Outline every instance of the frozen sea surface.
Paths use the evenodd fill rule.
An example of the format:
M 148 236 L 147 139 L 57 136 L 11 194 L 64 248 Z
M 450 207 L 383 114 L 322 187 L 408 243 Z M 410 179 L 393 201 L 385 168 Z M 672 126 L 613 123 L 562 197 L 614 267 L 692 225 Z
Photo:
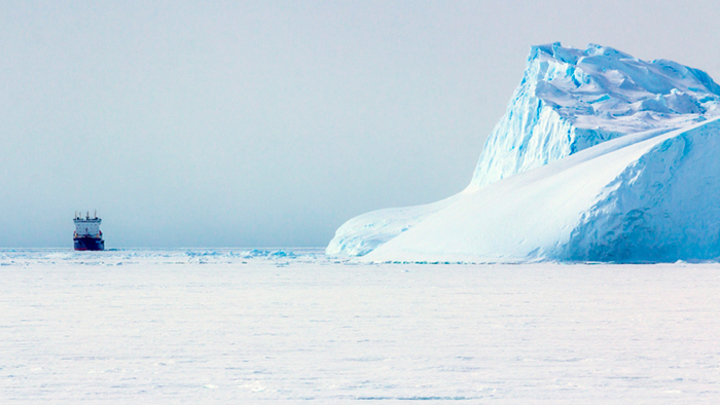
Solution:
M 325 259 L 320 250 L 219 250 L 135 250 L 85 253 L 57 250 L 0 250 L 0 403 L 123 403 L 127 404 L 184 403 L 372 403 L 565 404 L 716 404 L 720 399 L 720 264 L 601 265 L 540 263 L 520 265 L 426 265 L 410 264 L 358 265 Z

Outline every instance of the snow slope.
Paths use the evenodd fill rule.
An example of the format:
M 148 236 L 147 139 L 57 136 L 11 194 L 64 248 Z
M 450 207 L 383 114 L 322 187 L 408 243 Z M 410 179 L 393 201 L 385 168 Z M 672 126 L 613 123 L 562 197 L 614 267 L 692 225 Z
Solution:
M 358 216 L 348 221 L 337 230 L 335 238 L 331 241 L 326 249 L 326 255 L 333 256 L 364 256 L 386 242 L 406 231 L 425 219 L 430 215 L 446 207 L 458 198 L 458 194 L 443 200 L 430 204 L 409 207 L 393 208 L 375 211 Z
M 478 261 L 519 261 L 532 259 L 641 261 L 648 260 L 704 259 L 719 257 L 717 207 L 720 197 L 720 169 L 714 159 L 718 152 L 720 89 L 704 72 L 664 60 L 644 62 L 611 48 L 590 45 L 584 52 L 555 44 L 533 47 L 523 79 L 510 103 L 507 112 L 488 139 L 469 187 L 458 195 L 431 205 L 372 212 L 353 219 L 341 227 L 325 252 L 331 255 L 365 256 L 366 261 Z
M 624 261 L 672 261 L 680 259 L 709 259 L 720 257 L 720 164 L 720 120 L 716 119 L 692 127 L 658 135 L 657 130 L 627 136 L 603 143 L 564 159 L 463 194 L 455 202 L 364 257 L 371 261 L 522 261 L 530 259 Z

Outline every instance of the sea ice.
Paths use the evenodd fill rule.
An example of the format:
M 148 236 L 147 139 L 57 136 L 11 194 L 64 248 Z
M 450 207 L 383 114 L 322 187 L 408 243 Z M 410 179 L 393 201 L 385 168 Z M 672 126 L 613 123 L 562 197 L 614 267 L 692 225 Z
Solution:
M 718 264 L 594 265 L 540 263 L 517 265 L 434 265 L 354 264 L 329 260 L 317 251 L 294 251 L 293 258 L 261 254 L 250 257 L 244 249 L 207 250 L 207 262 L 199 263 L 184 250 L 157 251 L 139 250 L 77 255 L 71 252 L 46 250 L 3 252 L 0 289 L 0 402 L 4 404 L 287 403 L 297 402 L 403 404 L 409 401 L 512 404 L 717 403 L 720 398 L 720 377 L 717 364 L 717 337 L 720 327 L 716 298 L 720 285 Z M 122 261 L 123 267 L 106 266 Z

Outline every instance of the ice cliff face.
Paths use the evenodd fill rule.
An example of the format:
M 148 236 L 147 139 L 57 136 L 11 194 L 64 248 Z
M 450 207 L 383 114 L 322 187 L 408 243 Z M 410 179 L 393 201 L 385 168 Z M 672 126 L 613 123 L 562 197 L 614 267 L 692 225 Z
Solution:
M 469 187 L 461 193 L 434 204 L 372 212 L 350 220 L 339 229 L 325 252 L 330 255 L 362 256 L 367 261 L 478 261 L 522 261 L 531 259 L 636 261 L 717 258 L 720 253 L 720 188 L 720 142 L 720 87 L 704 72 L 664 60 L 644 62 L 611 48 L 591 45 L 585 50 L 564 48 L 557 44 L 533 47 L 522 80 L 507 108 L 507 112 L 488 138 Z
M 598 193 L 595 204 L 583 210 L 580 220 L 574 226 L 564 250 L 558 257 L 562 259 L 602 261 L 672 261 L 680 259 L 720 259 L 720 158 L 720 120 L 715 119 L 687 129 L 679 130 L 659 138 L 652 149 L 630 164 Z
M 488 138 L 473 177 L 472 185 L 480 187 L 498 180 L 560 159 L 597 144 L 626 134 L 661 128 L 669 130 L 689 125 L 720 114 L 720 88 L 706 73 L 666 60 L 645 62 L 611 48 L 591 44 L 585 51 L 561 47 L 559 43 L 532 47 L 522 80 L 508 106 L 507 111 Z

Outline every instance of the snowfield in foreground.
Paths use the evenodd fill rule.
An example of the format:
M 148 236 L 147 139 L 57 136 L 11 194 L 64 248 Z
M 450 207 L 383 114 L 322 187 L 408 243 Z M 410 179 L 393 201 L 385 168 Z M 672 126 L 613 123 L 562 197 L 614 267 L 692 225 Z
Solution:
M 82 254 L 65 251 L 0 251 L 0 403 L 76 403 L 294 403 L 310 400 L 320 403 L 366 403 L 391 404 L 423 399 L 424 403 L 573 404 L 658 404 L 671 403 L 716 404 L 720 399 L 720 311 L 716 303 L 720 285 L 720 264 L 601 265 L 540 263 L 517 265 L 485 265 L 353 264 L 328 260 L 319 251 L 225 250 L 124 251 Z
M 523 262 L 540 260 L 637 262 L 717 259 L 720 255 L 720 111 L 720 88 L 705 72 L 665 60 L 643 61 L 609 47 L 591 45 L 583 51 L 554 44 L 532 47 L 523 77 L 504 115 L 487 140 L 470 184 L 465 191 L 433 204 L 371 212 L 349 220 L 339 228 L 325 253 L 338 257 L 358 257 L 363 261 L 446 261 Z

